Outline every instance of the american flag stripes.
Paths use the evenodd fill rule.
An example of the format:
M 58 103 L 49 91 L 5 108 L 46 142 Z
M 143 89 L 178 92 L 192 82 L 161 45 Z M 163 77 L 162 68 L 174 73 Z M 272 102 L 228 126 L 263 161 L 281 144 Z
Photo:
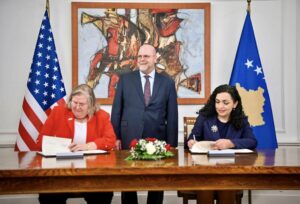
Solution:
M 25 95 L 22 107 L 22 111 L 18 130 L 19 134 L 16 142 L 15 149 L 17 151 L 31 151 L 36 150 L 36 140 L 40 131 L 52 108 L 58 104 L 65 104 L 64 98 L 66 95 L 65 89 L 61 73 L 53 37 L 47 10 L 46 9 L 39 33 L 37 42 L 33 58 L 25 92 Z

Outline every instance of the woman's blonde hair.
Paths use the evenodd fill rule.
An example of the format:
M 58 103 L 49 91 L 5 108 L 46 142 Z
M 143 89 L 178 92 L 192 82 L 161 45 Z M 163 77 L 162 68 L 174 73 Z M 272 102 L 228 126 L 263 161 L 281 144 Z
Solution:
M 86 97 L 88 101 L 88 115 L 90 119 L 100 107 L 99 106 L 96 102 L 96 100 L 94 92 L 92 88 L 91 88 L 86 84 L 81 84 L 74 88 L 68 99 L 67 106 L 71 111 L 72 107 L 72 101 L 73 97 L 78 95 L 82 95 L 86 96 Z

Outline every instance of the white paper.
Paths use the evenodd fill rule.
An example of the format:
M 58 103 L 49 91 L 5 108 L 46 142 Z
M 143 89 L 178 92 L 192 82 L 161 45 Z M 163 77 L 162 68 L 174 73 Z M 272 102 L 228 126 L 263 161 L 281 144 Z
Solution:
M 207 153 L 224 154 L 247 153 L 251 153 L 254 151 L 247 149 L 230 149 L 218 150 L 214 150 L 213 151 L 212 146 L 215 142 L 211 141 L 201 141 L 196 143 L 190 149 L 191 154 L 192 153 L 201 153 L 205 154 Z
M 212 141 L 202 141 L 195 143 L 190 150 L 193 153 L 208 153 L 209 150 L 212 150 L 212 145 L 216 142 Z
M 71 153 L 70 149 L 68 148 L 72 141 L 71 139 L 58 137 L 50 136 L 44 136 L 43 139 L 42 148 L 42 152 L 38 152 L 38 154 L 40 154 L 44 156 L 56 156 L 58 152 L 59 153 Z M 103 154 L 107 153 L 107 151 L 98 149 L 94 150 L 90 150 L 82 151 L 78 151 L 81 152 L 85 155 L 96 154 Z
M 235 153 L 253 153 L 253 150 L 247 149 L 234 149 Z
M 247 149 L 225 149 L 223 150 L 209 150 L 208 154 L 209 153 L 214 154 L 219 154 L 217 153 L 224 154 L 229 154 L 244 153 L 251 153 L 254 151 Z
M 64 138 L 51 136 L 43 136 L 42 149 L 42 153 L 45 155 L 55 155 L 58 153 L 67 152 L 71 152 L 69 148 L 70 143 L 71 145 L 72 140 L 68 138 Z
M 107 153 L 107 151 L 98 149 L 94 150 L 90 150 L 82 151 L 84 155 L 95 154 L 103 154 Z

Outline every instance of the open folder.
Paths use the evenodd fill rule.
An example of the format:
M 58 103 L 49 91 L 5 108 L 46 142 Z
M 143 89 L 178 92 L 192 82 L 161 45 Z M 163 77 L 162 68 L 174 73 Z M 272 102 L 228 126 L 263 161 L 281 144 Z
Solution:
M 84 156 L 84 155 L 97 154 L 103 154 L 108 153 L 107 151 L 103 150 L 93 150 L 83 151 L 71 152 L 69 148 L 68 148 L 72 141 L 71 139 L 67 138 L 63 138 L 51 136 L 43 136 L 42 151 L 37 153 L 39 154 L 46 157 L 68 158 L 80 158 Z
M 214 143 L 213 141 L 201 141 L 196 143 L 188 150 L 192 153 L 199 154 L 207 154 L 210 156 L 233 156 L 238 153 L 253 153 L 253 151 L 248 149 L 230 149 L 218 150 L 214 150 L 213 151 L 212 146 Z

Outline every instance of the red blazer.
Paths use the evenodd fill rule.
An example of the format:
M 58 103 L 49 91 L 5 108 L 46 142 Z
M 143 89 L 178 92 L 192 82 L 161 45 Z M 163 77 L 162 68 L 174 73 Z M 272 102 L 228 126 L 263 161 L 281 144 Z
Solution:
M 74 135 L 75 118 L 71 110 L 66 107 L 60 106 L 56 106 L 51 112 L 50 116 L 47 119 L 37 139 L 38 151 L 41 151 L 42 145 L 42 141 L 43 135 L 60 137 L 73 139 Z M 95 113 L 93 117 L 88 120 L 87 125 L 87 137 L 86 142 L 95 142 L 97 146 L 97 149 L 107 150 L 111 150 L 115 145 L 116 137 L 112 126 L 109 117 L 108 113 L 100 109 Z

